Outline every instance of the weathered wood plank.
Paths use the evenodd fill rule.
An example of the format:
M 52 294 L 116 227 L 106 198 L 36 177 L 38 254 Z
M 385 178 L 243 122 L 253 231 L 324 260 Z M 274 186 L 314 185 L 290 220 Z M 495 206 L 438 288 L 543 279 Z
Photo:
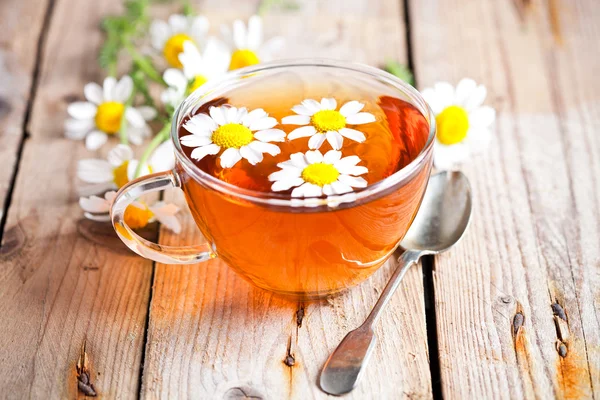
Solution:
M 434 276 L 442 387 L 445 398 L 597 398 L 600 394 L 600 287 L 600 143 L 596 131 L 600 126 L 600 84 L 594 72 L 600 70 L 598 51 L 600 7 L 592 0 L 574 2 L 564 1 L 533 2 L 530 7 L 512 8 L 521 2 L 473 1 L 410 1 L 410 16 L 415 63 L 419 87 L 426 87 L 441 79 L 457 82 L 462 76 L 470 76 L 488 86 L 491 104 L 498 109 L 497 137 L 489 153 L 466 168 L 476 195 L 475 215 L 469 234 L 457 249 L 436 259 Z M 552 314 L 555 302 L 565 310 L 567 322 Z M 514 324 L 517 313 L 524 315 L 524 325 L 514 333 Z
M 7 203 L 7 196 L 17 163 L 19 146 L 25 134 L 24 129 L 27 107 L 29 103 L 31 87 L 36 64 L 37 50 L 44 23 L 44 19 L 50 4 L 50 0 L 38 1 L 5 0 L 0 3 L 0 158 L 2 165 L 0 172 L 0 221 L 2 221 Z
M 101 16 L 118 11 L 121 0 L 86 2 L 74 0 L 56 0 L 42 57 L 39 85 L 31 116 L 31 136 L 26 142 L 0 252 L 0 393 L 20 398 L 74 398 L 78 396 L 75 367 L 83 341 L 87 339 L 87 351 L 91 364 L 92 380 L 99 394 L 107 398 L 134 398 L 138 395 L 145 322 L 147 314 L 152 271 L 152 263 L 135 256 L 120 243 L 109 225 L 102 226 L 83 220 L 77 201 L 76 163 L 78 159 L 91 156 L 80 142 L 69 141 L 62 136 L 67 103 L 81 97 L 84 83 L 100 79 L 102 74 L 97 66 L 96 57 L 101 38 L 98 26 Z
M 383 268 L 368 282 L 344 295 L 316 304 L 300 304 L 278 298 L 250 286 L 218 259 L 194 266 L 156 265 L 142 391 L 144 398 L 241 398 L 245 395 L 276 399 L 287 398 L 307 399 L 328 397 L 317 387 L 318 373 L 327 357 L 347 332 L 360 324 L 372 306 L 391 272 L 390 264 Z M 405 60 L 406 56 L 402 12 L 399 1 L 386 0 L 376 5 L 367 1 L 298 1 L 299 9 L 294 11 L 269 12 L 265 17 L 265 29 L 269 35 L 284 34 L 288 43 L 283 57 L 323 56 L 353 60 L 379 65 L 387 58 Z M 408 273 L 402 288 L 392 301 L 378 328 L 379 341 L 363 382 L 349 398 L 366 398 L 431 397 L 431 385 L 428 361 L 421 268 L 417 267 Z M 185 231 L 177 237 L 163 230 L 160 242 L 164 244 L 200 241 L 200 235 L 191 218 L 186 218 Z M 201 11 L 213 21 L 228 17 L 245 17 L 246 8 L 235 16 L 230 10 L 238 10 L 225 2 L 205 4 Z

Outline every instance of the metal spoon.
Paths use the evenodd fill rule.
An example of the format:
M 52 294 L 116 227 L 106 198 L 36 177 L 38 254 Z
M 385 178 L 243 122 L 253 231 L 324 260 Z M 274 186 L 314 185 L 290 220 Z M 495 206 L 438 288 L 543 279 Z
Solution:
M 471 190 L 467 177 L 460 172 L 441 172 L 431 177 L 418 213 L 409 230 L 400 245 L 405 251 L 398 260 L 399 264 L 372 311 L 363 324 L 358 328 L 348 333 L 326 362 L 320 376 L 320 386 L 326 393 L 340 395 L 352 391 L 356 386 L 367 364 L 375 343 L 374 327 L 381 315 L 383 309 L 395 292 L 408 269 L 419 261 L 421 256 L 435 254 L 446 251 L 460 240 L 469 223 L 472 209 Z

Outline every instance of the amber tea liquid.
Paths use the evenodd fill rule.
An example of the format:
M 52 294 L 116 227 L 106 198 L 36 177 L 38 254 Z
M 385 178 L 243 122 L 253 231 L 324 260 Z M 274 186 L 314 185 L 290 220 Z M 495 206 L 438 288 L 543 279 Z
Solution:
M 374 199 L 358 205 L 346 205 L 336 208 L 326 207 L 290 209 L 261 205 L 222 193 L 190 178 L 184 180 L 183 187 L 194 218 L 208 241 L 212 242 L 218 255 L 245 277 L 260 287 L 284 294 L 311 297 L 336 292 L 362 281 L 384 262 L 401 240 L 415 215 L 422 197 L 429 172 L 429 165 L 411 176 L 405 184 Z M 346 102 L 355 100 L 365 104 L 362 111 L 374 114 L 376 122 L 349 127 L 365 133 L 366 139 L 362 144 L 345 138 L 341 150 L 342 156 L 357 155 L 363 160 L 358 164 L 369 169 L 362 177 L 371 185 L 383 180 L 406 166 L 418 156 L 425 147 L 429 132 L 429 124 L 420 111 L 388 86 L 378 81 L 316 70 L 312 73 L 282 72 L 252 79 L 246 85 L 242 80 L 236 88 L 217 94 L 193 113 L 207 113 L 210 106 L 228 104 L 235 107 L 245 107 L 250 111 L 260 107 L 279 121 L 295 113 L 290 109 L 305 99 L 335 98 L 338 110 Z M 198 168 L 214 177 L 241 188 L 262 192 L 271 192 L 270 174 L 278 170 L 277 163 L 288 160 L 291 154 L 309 150 L 307 137 L 276 143 L 282 151 L 277 157 L 265 154 L 262 162 L 252 165 L 244 158 L 231 168 L 221 168 L 217 155 L 204 157 L 201 161 L 193 161 Z M 191 117 L 186 115 L 179 127 L 179 137 L 191 134 L 181 126 Z M 289 133 L 299 126 L 278 124 L 277 128 Z M 332 148 L 327 141 L 318 149 L 324 154 Z M 183 147 L 184 152 L 189 158 L 193 149 Z M 289 195 L 291 190 L 279 194 Z

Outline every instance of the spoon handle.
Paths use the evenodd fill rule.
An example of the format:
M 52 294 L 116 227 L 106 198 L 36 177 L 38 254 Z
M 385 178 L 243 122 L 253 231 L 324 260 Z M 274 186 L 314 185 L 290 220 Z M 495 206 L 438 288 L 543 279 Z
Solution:
M 383 310 L 388 303 L 399 286 L 404 276 L 411 266 L 419 261 L 422 254 L 422 252 L 418 250 L 406 250 L 398 260 L 399 264 L 387 284 L 371 312 L 362 325 L 362 327 L 369 327 L 370 329 L 374 328 L 380 317 Z

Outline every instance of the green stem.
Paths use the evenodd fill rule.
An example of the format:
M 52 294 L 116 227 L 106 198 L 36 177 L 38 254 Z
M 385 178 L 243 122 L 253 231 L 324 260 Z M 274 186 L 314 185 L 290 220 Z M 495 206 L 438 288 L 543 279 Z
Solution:
M 134 87 L 130 96 L 127 100 L 124 105 L 124 110 L 121 118 L 119 134 L 120 142 L 121 144 L 128 145 L 127 127 L 126 112 L 129 107 L 131 107 L 136 91 Z
M 167 122 L 163 127 L 151 141 L 139 160 L 134 174 L 134 178 L 139 178 L 142 168 L 147 162 L 150 156 L 159 145 L 168 140 L 171 126 L 170 122 Z
M 125 43 L 125 48 L 135 64 L 152 80 L 161 84 L 167 86 L 160 74 L 148 59 L 140 54 L 132 45 L 129 41 Z
M 108 76 L 111 76 L 116 77 L 116 61 L 115 63 L 111 63 L 108 67 Z

